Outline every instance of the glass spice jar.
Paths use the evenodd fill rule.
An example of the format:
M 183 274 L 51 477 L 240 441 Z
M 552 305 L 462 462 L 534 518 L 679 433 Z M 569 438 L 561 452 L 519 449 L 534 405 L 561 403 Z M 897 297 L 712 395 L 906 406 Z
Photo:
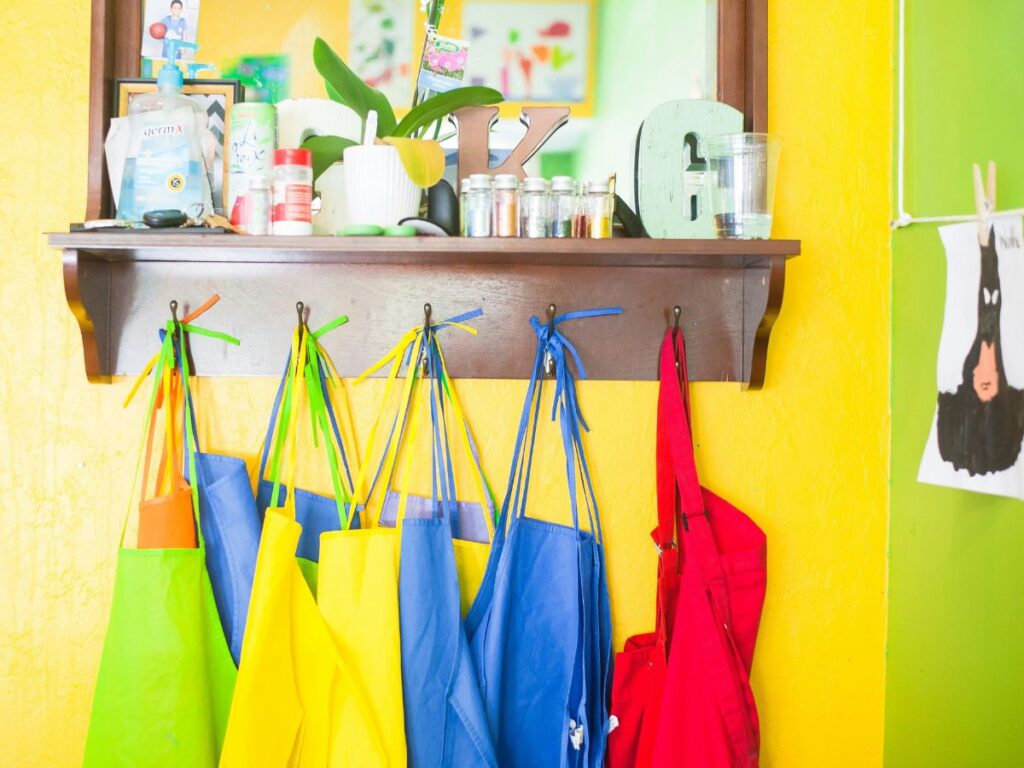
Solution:
M 547 238 L 550 234 L 549 196 L 547 189 L 547 183 L 543 178 L 529 177 L 524 182 L 519 197 L 520 223 L 520 232 L 523 237 L 532 238 Z
M 578 236 L 574 233 L 579 209 L 575 181 L 569 176 L 555 176 L 552 181 L 550 210 L 551 226 L 551 236 L 558 238 L 570 238 Z
M 468 193 L 466 223 L 466 236 L 471 237 L 490 237 L 492 233 L 492 177 L 488 174 L 473 174 L 470 178 L 470 188 Z
M 586 237 L 593 239 L 606 239 L 612 237 L 612 219 L 614 211 L 613 199 L 607 181 L 594 181 L 589 184 L 585 195 L 586 225 Z
M 493 207 L 494 237 L 517 237 L 519 233 L 519 212 L 518 208 L 519 186 L 519 178 L 513 174 L 498 174 L 494 180 Z
M 580 182 L 577 194 L 577 213 L 574 220 L 573 231 L 573 237 L 578 238 L 589 238 L 588 222 L 587 197 L 590 189 L 590 182 Z
M 466 178 L 461 180 L 460 185 L 459 207 L 460 217 L 460 235 L 464 237 L 467 236 L 468 206 L 469 204 L 470 179 Z
M 272 195 L 270 178 L 264 175 L 254 175 L 249 178 L 247 195 L 248 201 L 246 219 L 244 230 L 248 235 L 271 235 L 272 217 Z

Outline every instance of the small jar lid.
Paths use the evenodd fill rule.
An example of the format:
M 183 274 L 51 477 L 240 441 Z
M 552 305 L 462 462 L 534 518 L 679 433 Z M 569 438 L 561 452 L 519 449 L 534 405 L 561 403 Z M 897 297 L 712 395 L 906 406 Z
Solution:
M 475 190 L 490 189 L 492 185 L 492 177 L 488 174 L 473 174 L 470 178 L 470 188 Z
M 598 180 L 596 181 L 592 181 L 587 184 L 587 190 L 591 193 L 609 193 L 609 184 L 607 180 Z
M 471 183 L 469 178 L 463 178 L 460 182 L 460 190 L 464 190 L 469 188 Z
M 519 177 L 513 174 L 500 174 L 495 177 L 495 189 L 518 189 L 519 185 Z
M 312 166 L 312 152 L 307 149 L 293 148 L 295 149 L 276 149 L 274 152 L 274 165 L 295 165 Z
M 552 181 L 552 191 L 575 191 L 576 187 L 576 182 L 572 177 L 566 176 L 555 176 Z
M 547 183 L 545 179 L 540 177 L 527 177 L 523 183 L 523 191 L 534 191 L 541 192 L 546 191 Z

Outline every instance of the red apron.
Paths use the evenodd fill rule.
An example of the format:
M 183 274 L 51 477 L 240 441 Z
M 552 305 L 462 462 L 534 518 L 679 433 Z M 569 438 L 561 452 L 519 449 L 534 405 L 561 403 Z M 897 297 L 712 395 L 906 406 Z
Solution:
M 681 563 L 676 545 L 676 523 L 680 521 L 678 492 L 672 468 L 667 426 L 662 416 L 664 409 L 663 401 L 671 389 L 663 386 L 659 391 L 656 455 L 657 479 L 658 525 L 651 535 L 659 552 L 656 603 L 656 626 L 654 632 L 634 635 L 627 639 L 623 651 L 615 657 L 610 712 L 617 720 L 617 726 L 609 732 L 606 763 L 609 768 L 650 768 L 653 764 L 653 752 L 664 690 L 669 646 L 678 596 Z
M 658 484 L 659 524 L 653 535 L 660 551 L 656 633 L 631 637 L 616 662 L 611 713 L 620 721 L 609 737 L 609 766 L 712 768 L 747 768 L 758 764 L 759 732 L 757 713 L 748 677 L 765 593 L 766 549 L 765 535 L 746 515 L 699 485 L 690 433 L 688 388 L 683 337 L 668 332 L 661 349 L 658 421 Z

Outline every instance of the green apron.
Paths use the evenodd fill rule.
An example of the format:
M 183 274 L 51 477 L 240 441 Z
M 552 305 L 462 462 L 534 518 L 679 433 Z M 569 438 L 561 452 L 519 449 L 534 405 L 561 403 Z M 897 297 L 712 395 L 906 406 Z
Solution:
M 197 518 L 198 547 L 193 549 L 133 549 L 124 547 L 124 530 L 119 551 L 110 618 L 96 685 L 83 765 L 88 767 L 214 768 L 218 763 L 235 681 L 236 672 L 220 623 L 205 560 L 205 548 Z M 196 328 L 171 323 L 156 362 L 154 390 L 149 409 L 151 415 L 164 369 L 174 369 L 173 334 Z M 182 356 L 182 387 L 188 388 L 187 356 Z M 200 510 L 193 488 L 193 509 Z M 186 396 L 186 419 L 192 418 Z M 187 453 L 194 463 L 194 446 Z

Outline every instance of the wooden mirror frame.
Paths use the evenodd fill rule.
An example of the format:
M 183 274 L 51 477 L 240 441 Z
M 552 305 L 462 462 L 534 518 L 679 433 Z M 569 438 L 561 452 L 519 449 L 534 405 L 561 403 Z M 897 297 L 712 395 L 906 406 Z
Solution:
M 85 219 L 97 219 L 110 209 L 111 198 L 105 172 L 104 141 L 113 105 L 115 78 L 139 77 L 141 36 L 140 0 L 93 0 L 91 24 L 88 172 L 88 191 Z M 717 99 L 744 112 L 747 131 L 765 131 L 767 120 L 767 0 L 718 0 L 717 59 Z

